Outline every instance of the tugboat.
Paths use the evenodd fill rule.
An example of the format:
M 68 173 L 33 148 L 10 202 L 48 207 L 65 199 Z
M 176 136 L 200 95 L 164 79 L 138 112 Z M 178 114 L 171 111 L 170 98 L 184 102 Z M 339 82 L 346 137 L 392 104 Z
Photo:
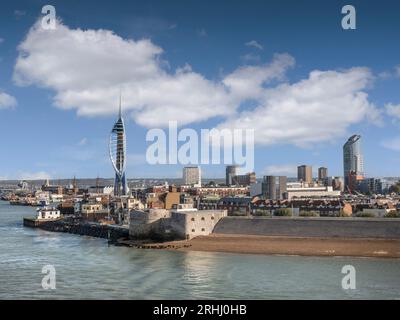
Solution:
M 62 218 L 59 210 L 53 207 L 43 207 L 35 209 L 37 212 L 36 217 L 24 217 L 23 222 L 24 226 L 31 227 L 37 227 L 42 224 L 47 222 L 60 220 Z

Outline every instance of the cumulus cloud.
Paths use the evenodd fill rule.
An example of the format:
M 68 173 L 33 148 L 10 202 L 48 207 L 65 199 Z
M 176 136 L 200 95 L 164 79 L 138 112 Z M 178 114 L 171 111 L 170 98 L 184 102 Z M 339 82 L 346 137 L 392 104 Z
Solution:
M 252 40 L 248 42 L 244 45 L 251 47 L 253 47 L 257 49 L 263 50 L 263 46 L 256 41 L 254 40 Z
M 242 91 L 247 91 L 246 96 L 248 96 L 250 87 L 275 77 L 281 77 L 283 72 L 282 60 L 279 56 L 269 65 L 239 69 L 226 78 L 226 82 L 210 81 L 187 66 L 170 73 L 164 70 L 161 58 L 162 49 L 146 39 L 137 41 L 124 39 L 108 30 L 91 30 L 71 29 L 59 22 L 56 30 L 44 30 L 38 21 L 31 29 L 26 38 L 18 47 L 19 54 L 14 71 L 14 80 L 17 85 L 23 86 L 35 84 L 39 87 L 50 88 L 56 91 L 54 102 L 57 107 L 64 109 L 77 109 L 78 114 L 88 116 L 116 114 L 119 92 L 123 91 L 123 105 L 125 111 L 130 111 L 136 122 L 147 127 L 166 126 L 170 120 L 177 121 L 181 125 L 206 120 L 213 117 L 231 115 L 240 103 L 236 98 L 244 95 Z M 252 76 L 245 80 L 246 75 Z M 236 90 L 240 91 L 237 95 Z
M 382 141 L 381 145 L 386 148 L 395 151 L 400 151 L 400 137 L 394 137 L 396 138 L 389 139 Z
M 4 92 L 1 92 L 0 90 L 0 109 L 12 108 L 16 106 L 17 104 L 17 100 L 12 96 Z
M 85 137 L 83 138 L 78 142 L 78 146 L 83 146 L 87 145 L 88 141 L 89 140 Z
M 394 118 L 396 118 L 400 119 L 400 105 L 395 105 L 391 103 L 389 103 L 385 105 L 385 110 L 387 114 L 388 115 Z
M 234 97 L 236 101 L 242 101 L 248 99 L 259 99 L 265 91 L 264 85 L 274 80 L 282 80 L 286 72 L 289 68 L 294 66 L 295 62 L 294 58 L 288 54 L 275 54 L 271 63 L 269 64 L 253 66 L 244 66 L 237 69 L 223 79 L 223 83 L 230 90 L 230 94 Z
M 292 84 L 281 84 L 274 88 L 266 89 L 261 92 L 260 104 L 254 110 L 241 112 L 235 117 L 226 121 L 220 128 L 255 128 L 256 143 L 268 145 L 278 143 L 288 143 L 303 147 L 319 142 L 332 140 L 345 135 L 348 127 L 353 124 L 366 120 L 379 124 L 381 120 L 379 111 L 373 104 L 368 101 L 368 94 L 364 91 L 372 79 L 372 73 L 366 68 L 353 68 L 348 70 L 338 71 L 312 71 L 308 78 Z
M 49 173 L 42 171 L 40 172 L 19 172 L 17 176 L 17 179 L 24 180 L 42 180 L 51 179 L 51 177 Z
M 77 111 L 78 115 L 86 116 L 109 115 L 117 113 L 119 92 L 123 92 L 123 109 L 139 124 L 146 127 L 166 127 L 169 121 L 177 121 L 179 126 L 219 117 L 226 120 L 220 127 L 248 128 L 255 129 L 256 142 L 261 144 L 292 143 L 301 146 L 342 137 L 349 126 L 367 119 L 375 123 L 379 122 L 380 115 L 376 107 L 368 101 L 366 90 L 373 77 L 368 69 L 360 68 L 338 71 L 312 71 L 308 78 L 291 84 L 286 81 L 286 72 L 295 65 L 295 59 L 288 54 L 276 54 L 269 63 L 242 66 L 225 75 L 219 80 L 210 80 L 192 69 L 188 64 L 175 70 L 164 68 L 168 63 L 162 60 L 163 49 L 147 39 L 136 40 L 123 38 L 107 30 L 92 30 L 72 29 L 60 22 L 55 30 L 44 30 L 38 21 L 30 30 L 25 39 L 18 47 L 19 54 L 15 65 L 13 78 L 16 84 L 22 86 L 34 85 L 55 91 L 54 103 L 58 108 Z M 252 110 L 237 112 L 240 105 L 249 100 L 257 106 Z
M 87 116 L 115 114 L 117 112 L 119 91 L 123 91 L 123 106 L 125 111 L 131 111 L 134 118 L 139 124 L 149 127 L 167 125 L 169 120 L 178 120 L 180 125 L 207 119 L 211 117 L 227 115 L 232 112 L 232 104 L 223 85 L 212 82 L 187 68 L 182 68 L 171 74 L 166 72 L 162 67 L 160 56 L 162 49 L 148 40 L 126 40 L 107 30 L 91 30 L 71 29 L 59 22 L 57 30 L 43 30 L 37 22 L 29 32 L 26 38 L 19 46 L 19 53 L 14 72 L 14 82 L 21 86 L 34 84 L 38 86 L 55 90 L 54 104 L 61 109 L 77 109 L 78 114 Z

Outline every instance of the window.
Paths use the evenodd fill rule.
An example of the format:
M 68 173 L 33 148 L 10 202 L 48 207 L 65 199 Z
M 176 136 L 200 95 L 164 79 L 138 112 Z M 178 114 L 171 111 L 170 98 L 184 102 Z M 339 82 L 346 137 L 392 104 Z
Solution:
M 203 217 L 200 219 L 203 221 L 206 219 Z
M 191 218 L 191 221 L 195 221 L 195 218 Z
M 203 232 L 206 230 L 203 228 L 200 230 Z
M 192 229 L 192 233 L 196 232 L 195 231 L 195 229 Z
M 211 220 L 214 220 L 214 216 L 211 216 Z

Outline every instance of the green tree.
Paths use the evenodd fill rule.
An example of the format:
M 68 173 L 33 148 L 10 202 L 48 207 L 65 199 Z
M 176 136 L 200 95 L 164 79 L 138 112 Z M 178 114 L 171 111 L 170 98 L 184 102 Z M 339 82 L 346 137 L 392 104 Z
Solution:
M 274 215 L 277 216 L 292 216 L 292 211 L 290 209 L 286 208 L 282 208 L 275 210 Z

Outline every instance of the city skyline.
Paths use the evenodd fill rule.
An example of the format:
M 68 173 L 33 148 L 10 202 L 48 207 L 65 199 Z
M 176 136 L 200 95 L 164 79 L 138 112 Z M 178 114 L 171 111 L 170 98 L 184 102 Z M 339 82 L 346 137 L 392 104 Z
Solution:
M 90 1 L 78 6 L 55 1 L 59 25 L 54 34 L 45 35 L 36 25 L 41 16 L 41 2 L 16 1 L 4 5 L 0 17 L 0 133 L 6 140 L 7 153 L 14 156 L 0 158 L 0 179 L 34 179 L 80 177 L 113 176 L 106 145 L 110 126 L 117 111 L 116 99 L 122 86 L 127 132 L 126 178 L 180 178 L 185 164 L 171 165 L 150 165 L 146 163 L 146 131 L 152 128 L 164 128 L 167 118 L 178 120 L 181 128 L 195 129 L 228 127 L 245 128 L 245 118 L 255 130 L 255 171 L 258 177 L 266 175 L 296 176 L 297 166 L 303 164 L 312 165 L 314 178 L 318 167 L 327 167 L 331 176 L 343 176 L 342 146 L 351 135 L 360 134 L 363 138 L 366 177 L 399 176 L 400 138 L 398 123 L 400 116 L 400 95 L 397 89 L 400 79 L 398 56 L 400 52 L 394 31 L 400 23 L 394 13 L 398 12 L 399 4 L 384 1 L 377 11 L 374 5 L 355 1 L 359 23 L 356 31 L 341 30 L 341 4 L 322 4 L 312 0 L 307 8 L 293 3 L 284 9 L 274 2 L 243 7 L 239 4 L 232 4 L 231 13 L 221 26 L 220 15 L 226 10 L 222 4 L 191 3 L 186 7 L 158 2 L 156 11 L 152 5 L 118 2 L 113 6 L 106 4 L 98 9 L 97 17 L 110 17 L 104 20 L 92 16 Z M 200 165 L 204 178 L 224 178 L 225 165 Z M 66 45 L 55 48 L 48 47 L 48 43 L 57 41 Z M 194 10 L 200 14 L 189 20 L 185 14 Z M 294 18 L 290 26 L 284 23 L 284 17 Z M 56 64 L 48 64 L 55 57 L 61 57 Z M 322 45 L 327 38 L 331 39 L 331 45 Z M 91 35 L 100 41 L 91 43 Z M 16 126 L 18 133 L 8 134 Z M 77 65 L 78 73 L 71 65 Z

